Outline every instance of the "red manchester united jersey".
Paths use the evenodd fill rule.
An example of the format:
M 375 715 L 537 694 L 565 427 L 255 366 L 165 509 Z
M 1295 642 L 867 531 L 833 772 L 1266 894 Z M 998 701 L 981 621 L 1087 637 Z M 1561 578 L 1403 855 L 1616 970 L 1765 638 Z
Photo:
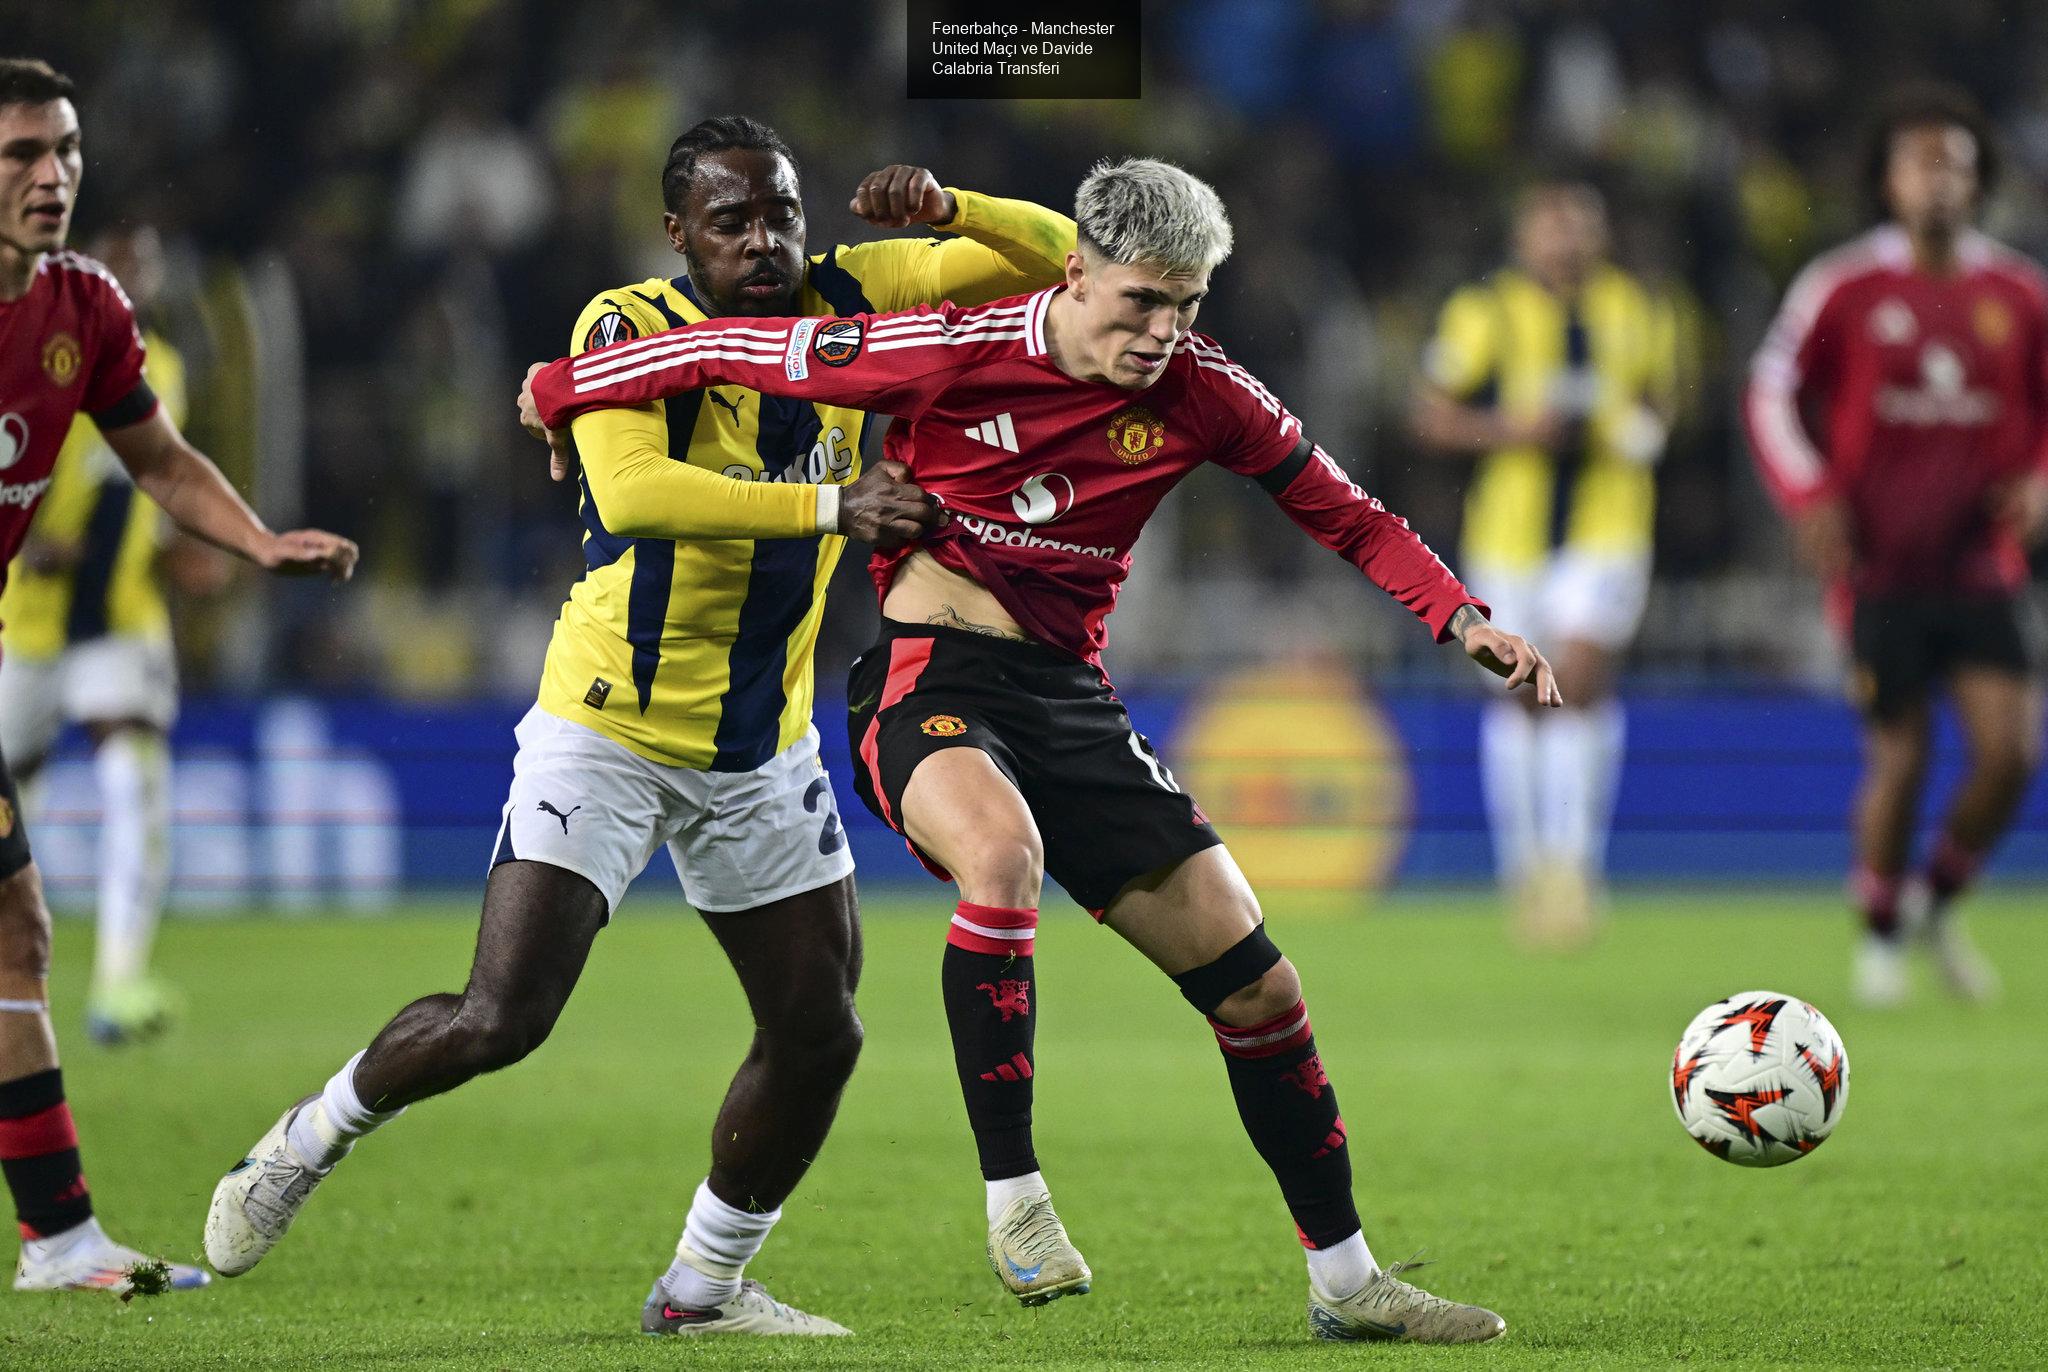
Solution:
M 557 429 L 589 409 L 631 405 L 721 383 L 901 416 L 886 438 L 887 454 L 908 464 L 916 481 L 942 500 L 953 518 L 917 546 L 988 588 L 1017 623 L 1038 640 L 1096 660 L 1139 533 L 1163 496 L 1200 463 L 1213 462 L 1260 482 L 1302 529 L 1349 560 L 1426 622 L 1440 640 L 1457 608 L 1476 601 L 1404 522 L 1359 488 L 1325 453 L 1302 436 L 1299 423 L 1263 385 L 1202 334 L 1187 335 L 1154 385 L 1139 392 L 1070 378 L 1048 356 L 1044 320 L 1059 287 L 985 306 L 795 320 L 714 319 L 554 363 L 535 376 L 532 391 L 545 423 Z M 906 550 L 877 554 L 870 568 L 883 594 Z
M 1964 236 L 1955 272 L 1937 277 L 1916 268 L 1904 229 L 1886 225 L 1816 260 L 1795 281 L 1753 364 L 1744 412 L 1757 464 L 1775 499 L 1794 513 L 1823 496 L 1840 496 L 1850 508 L 1857 549 L 1851 589 L 1860 596 L 1920 591 L 1972 594 L 2010 593 L 2023 584 L 2028 569 L 2017 531 L 1997 516 L 1995 496 L 2004 484 L 2032 469 L 2048 467 L 2048 291 L 2035 264 L 1978 233 Z
M 98 262 L 75 252 L 62 252 L 44 256 L 26 295 L 13 301 L 0 301 L 0 586 L 5 584 L 6 568 L 20 548 L 35 510 L 48 487 L 54 462 L 77 413 L 84 412 L 104 430 L 139 422 L 154 413 L 156 401 L 143 379 L 144 349 L 130 302 L 112 276 Z

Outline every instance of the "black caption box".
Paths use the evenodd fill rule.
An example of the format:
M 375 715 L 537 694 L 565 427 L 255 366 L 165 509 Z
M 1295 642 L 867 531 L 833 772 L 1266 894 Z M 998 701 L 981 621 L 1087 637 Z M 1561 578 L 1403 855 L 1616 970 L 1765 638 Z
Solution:
M 1141 14 L 1138 0 L 907 0 L 907 93 L 910 98 L 1045 99 L 1136 99 L 1140 97 Z

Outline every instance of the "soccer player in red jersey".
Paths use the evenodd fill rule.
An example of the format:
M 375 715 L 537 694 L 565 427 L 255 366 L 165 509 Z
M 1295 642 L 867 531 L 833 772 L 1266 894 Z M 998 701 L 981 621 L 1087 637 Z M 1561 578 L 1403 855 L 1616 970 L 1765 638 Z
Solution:
M 358 553 L 353 542 L 321 531 L 271 532 L 208 460 L 181 437 L 143 379 L 143 346 L 129 302 L 114 279 L 93 260 L 64 249 L 82 170 L 80 130 L 69 81 L 40 61 L 0 58 L 0 582 L 22 542 L 75 415 L 90 415 L 139 488 L 186 530 L 275 572 L 349 577 Z M 64 1091 L 46 999 L 51 923 L 20 815 L 15 787 L 0 758 L 0 1160 L 24 1238 L 15 1289 L 103 1289 L 126 1295 L 144 1255 L 111 1240 L 95 1219 Z M 193 1266 L 169 1265 L 172 1288 L 204 1286 L 208 1276 Z
M 1757 465 L 1849 634 L 1868 755 L 1855 811 L 1855 868 L 1850 885 L 1868 931 L 1856 957 L 1856 991 L 1870 1005 L 1893 1005 L 1905 996 L 1904 937 L 1923 937 L 1954 991 L 1973 1000 L 1993 994 L 1995 975 L 1958 929 L 1950 908 L 2010 824 L 2040 757 L 2042 711 L 2024 602 L 2027 545 L 2040 537 L 2048 511 L 2048 284 L 2035 264 L 1972 228 L 1974 214 L 1995 173 L 1994 149 L 1977 108 L 1962 94 L 1934 86 L 1904 92 L 1874 130 L 1869 184 L 1886 222 L 1810 264 L 1794 283 L 1754 362 L 1744 412 Z M 1945 686 L 1967 737 L 1969 765 L 1923 870 L 1908 877 L 1911 843 L 1931 748 L 1931 693 Z
M 1143 525 L 1164 494 L 1201 463 L 1214 462 L 1261 484 L 1296 522 L 1482 663 L 1551 705 L 1562 703 L 1548 665 L 1527 641 L 1489 626 L 1485 610 L 1404 523 L 1354 484 L 1267 389 L 1192 326 L 1212 270 L 1230 251 L 1230 226 L 1214 191 L 1186 172 L 1154 161 L 1099 165 L 1077 194 L 1078 245 L 1061 286 L 985 306 L 786 321 L 716 319 L 534 369 L 521 411 L 531 427 L 562 431 L 577 414 L 724 383 L 899 415 L 887 449 L 951 515 L 916 547 L 877 554 L 871 568 L 884 611 L 882 640 L 854 666 L 849 691 L 857 786 L 865 802 L 960 888 L 941 973 L 955 1056 L 987 1186 L 991 1265 L 1027 1306 L 1086 1289 L 1093 1277 L 1054 1213 L 1030 1135 L 1036 985 L 1032 953 L 1044 873 L 1170 975 L 1215 1031 L 1245 1128 L 1275 1175 L 1309 1254 L 1311 1331 L 1322 1338 L 1470 1342 L 1495 1337 L 1506 1325 L 1492 1312 L 1431 1297 L 1374 1264 L 1352 1199 L 1345 1129 L 1313 1038 L 1297 973 L 1266 933 L 1256 899 L 1216 833 L 1131 722 L 1099 664 L 1105 625 Z

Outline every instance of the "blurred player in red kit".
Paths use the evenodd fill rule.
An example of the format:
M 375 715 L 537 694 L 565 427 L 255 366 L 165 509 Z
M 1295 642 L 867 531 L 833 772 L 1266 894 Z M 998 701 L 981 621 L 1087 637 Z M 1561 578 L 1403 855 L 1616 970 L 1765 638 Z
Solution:
M 1088 1290 L 1093 1275 L 1055 1214 L 1032 1139 L 1033 1032 L 1040 999 L 1033 953 L 1043 875 L 1052 874 L 1076 901 L 1153 961 L 1210 1022 L 1247 1135 L 1273 1172 L 1309 1257 L 1311 1333 L 1322 1339 L 1477 1343 L 1506 1328 L 1495 1313 L 1423 1293 L 1372 1258 L 1354 1202 L 1346 1132 L 1311 1029 L 1299 975 L 1266 932 L 1257 900 L 1215 830 L 1132 723 L 1101 666 L 1106 621 L 1131 564 L 1131 548 L 1158 502 L 1194 468 L 1212 462 L 1259 484 L 1299 526 L 1409 608 L 1433 633 L 1553 707 L 1563 703 L 1546 661 L 1526 640 L 1488 624 L 1487 611 L 1400 520 L 1355 484 L 1263 385 L 1191 325 L 1232 236 L 1221 202 L 1204 182 L 1161 162 L 1099 164 L 1077 193 L 1078 244 L 1060 286 L 984 306 L 792 321 L 713 319 L 535 369 L 521 417 L 559 432 L 584 412 L 726 383 L 901 416 L 886 445 L 951 518 L 916 544 L 877 555 L 870 568 L 882 600 L 882 638 L 855 666 L 848 684 L 856 785 L 865 803 L 959 885 L 940 974 L 956 1062 L 986 1184 L 989 1259 L 1003 1285 L 1027 1306 Z
M 205 456 L 185 442 L 144 379 L 144 348 L 129 301 L 111 275 L 93 259 L 64 249 L 82 173 L 81 134 L 70 81 L 40 61 L 0 58 L 0 580 L 22 544 L 75 416 L 89 415 L 141 491 L 187 531 L 275 572 L 349 577 L 358 553 L 352 541 L 313 529 L 277 534 L 266 527 Z M 127 1295 L 145 1255 L 112 1241 L 95 1219 L 58 1063 L 47 1000 L 51 925 L 13 784 L 0 758 L 0 1163 L 17 1212 L 23 1243 L 16 1290 L 99 1289 Z M 168 1265 L 166 1278 L 173 1289 L 205 1285 L 206 1273 L 192 1266 Z
M 2042 709 L 2026 601 L 2027 549 L 2048 522 L 2048 281 L 2035 264 L 1972 227 L 1977 208 L 1996 177 L 1995 150 L 1982 115 L 1962 93 L 1928 85 L 1901 92 L 1874 129 L 1867 184 L 1884 223 L 1811 263 L 1795 281 L 1754 362 L 1744 410 L 1753 452 L 1768 489 L 1791 521 L 1801 556 L 1828 585 L 1831 610 L 1848 635 L 1865 723 L 1866 767 L 1855 809 L 1855 867 L 1849 885 L 1868 929 L 1854 968 L 1857 994 L 1870 1005 L 1895 1005 L 1907 995 L 1904 955 L 1908 935 L 1923 940 L 1955 993 L 1980 1000 L 1996 992 L 1996 975 L 1959 930 L 1951 907 L 2009 826 L 2040 758 Z M 1946 688 L 1968 741 L 1968 768 L 1922 869 L 1909 872 L 1913 834 L 1931 749 L 1931 695 Z

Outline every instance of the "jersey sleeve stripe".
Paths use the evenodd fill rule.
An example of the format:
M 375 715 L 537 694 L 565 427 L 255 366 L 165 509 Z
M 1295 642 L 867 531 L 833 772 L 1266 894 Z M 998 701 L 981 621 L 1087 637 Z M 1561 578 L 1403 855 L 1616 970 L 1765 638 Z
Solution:
M 876 352 L 930 345 L 944 345 L 948 346 L 973 345 L 1025 339 L 1026 335 L 1022 329 L 986 331 L 964 335 L 956 333 L 941 335 L 929 335 L 887 338 L 867 344 L 869 351 Z
M 571 367 L 571 374 L 579 382 L 603 379 L 607 374 L 616 373 L 615 379 L 642 373 L 622 370 L 638 364 L 658 359 L 678 360 L 689 357 L 707 355 L 710 349 L 723 349 L 718 356 L 753 358 L 766 362 L 780 361 L 783 348 L 753 344 L 743 340 L 725 340 L 714 338 L 690 337 L 671 339 L 661 347 L 627 357 L 606 358 L 588 367 Z
M 768 367 L 780 363 L 780 354 L 765 358 L 757 353 L 715 349 L 699 349 L 668 358 L 648 362 L 638 367 L 609 376 L 575 382 L 573 393 L 580 394 L 685 365 L 693 361 L 710 360 L 740 361 Z
M 644 353 L 673 347 L 681 343 L 731 338 L 736 341 L 762 340 L 771 345 L 778 354 L 788 340 L 789 328 L 761 329 L 736 327 L 727 329 L 699 331 L 683 339 L 667 334 L 658 334 L 639 340 L 619 344 L 574 358 L 571 369 L 580 374 L 624 364 L 619 360 L 632 358 Z

